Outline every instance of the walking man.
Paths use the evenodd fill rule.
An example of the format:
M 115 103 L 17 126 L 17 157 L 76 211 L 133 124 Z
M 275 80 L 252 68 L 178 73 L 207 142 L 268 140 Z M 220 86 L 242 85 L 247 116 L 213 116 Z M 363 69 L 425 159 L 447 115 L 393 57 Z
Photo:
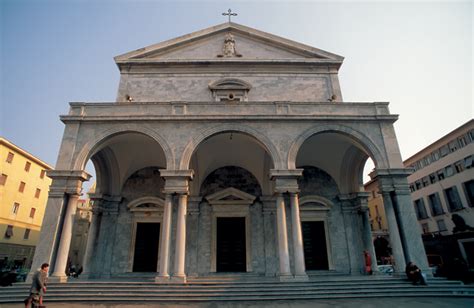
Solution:
M 28 308 L 31 303 L 34 302 L 34 308 L 38 303 L 40 308 L 42 305 L 43 296 L 46 291 L 46 284 L 47 276 L 49 268 L 49 263 L 43 263 L 40 269 L 38 269 L 33 276 L 32 284 L 30 289 L 30 293 L 29 297 L 25 301 L 25 308 Z

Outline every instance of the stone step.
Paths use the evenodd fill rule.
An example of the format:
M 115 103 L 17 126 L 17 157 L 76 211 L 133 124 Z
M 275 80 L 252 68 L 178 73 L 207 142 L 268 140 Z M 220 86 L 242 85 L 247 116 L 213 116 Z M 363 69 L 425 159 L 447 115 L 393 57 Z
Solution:
M 139 301 L 147 302 L 154 301 L 224 301 L 267 300 L 320 299 L 379 297 L 392 297 L 415 296 L 423 297 L 444 296 L 453 296 L 474 297 L 474 286 L 467 286 L 457 281 L 450 281 L 443 279 L 430 279 L 430 286 L 412 286 L 407 280 L 399 278 L 358 278 L 326 282 L 321 280 L 301 282 L 254 282 L 246 283 L 224 282 L 193 282 L 186 284 L 159 284 L 143 281 L 76 281 L 63 284 L 53 283 L 48 286 L 47 299 L 52 302 L 78 302 L 82 301 L 93 302 L 122 301 L 120 302 Z M 9 287 L 0 288 L 0 303 L 19 303 L 28 295 L 29 284 L 22 283 Z

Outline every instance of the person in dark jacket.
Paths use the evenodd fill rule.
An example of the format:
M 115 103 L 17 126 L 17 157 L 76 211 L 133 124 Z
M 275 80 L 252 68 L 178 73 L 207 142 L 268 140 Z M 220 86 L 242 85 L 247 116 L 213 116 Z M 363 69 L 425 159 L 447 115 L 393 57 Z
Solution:
M 415 285 L 419 282 L 423 285 L 427 285 L 425 276 L 422 273 L 422 272 L 413 262 L 409 262 L 406 267 L 406 274 L 409 280 Z
M 28 298 L 24 300 L 26 308 L 31 304 L 33 300 L 38 300 L 40 306 L 42 306 L 43 297 L 46 291 L 46 285 L 47 275 L 49 268 L 49 263 L 43 263 L 40 269 L 37 270 L 33 276 L 32 283 L 30 290 L 30 294 Z

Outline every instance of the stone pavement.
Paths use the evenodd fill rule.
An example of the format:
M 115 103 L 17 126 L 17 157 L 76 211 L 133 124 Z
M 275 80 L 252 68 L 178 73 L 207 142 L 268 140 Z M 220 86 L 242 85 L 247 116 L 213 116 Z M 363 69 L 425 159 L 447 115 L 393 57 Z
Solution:
M 86 304 L 75 303 L 52 303 L 48 304 L 46 296 L 45 303 L 47 308 L 83 308 L 87 307 L 102 308 L 115 308 L 150 307 L 177 308 L 183 307 L 190 308 L 245 308 L 249 307 L 282 308 L 307 308 L 311 307 L 324 308 L 357 308 L 362 307 L 373 308 L 377 308 L 381 307 L 386 308 L 404 307 L 411 308 L 445 308 L 474 308 L 474 298 L 450 298 L 436 297 L 428 298 L 424 297 L 402 298 L 389 298 L 383 299 L 379 298 L 367 299 L 350 299 L 328 300 L 292 301 L 234 302 L 187 303 L 145 303 L 129 304 L 106 303 L 94 304 L 90 303 Z M 24 304 L 0 304 L 0 308 L 23 308 Z

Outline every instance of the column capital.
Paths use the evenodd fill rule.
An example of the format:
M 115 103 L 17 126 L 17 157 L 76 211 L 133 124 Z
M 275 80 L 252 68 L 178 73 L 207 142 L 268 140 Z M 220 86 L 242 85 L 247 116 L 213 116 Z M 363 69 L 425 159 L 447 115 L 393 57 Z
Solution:
M 160 174 L 165 180 L 165 186 L 163 192 L 166 194 L 170 193 L 187 194 L 189 193 L 189 181 L 193 179 L 194 171 L 192 170 L 176 170 L 160 169 Z
M 275 181 L 275 187 L 274 191 L 277 193 L 287 193 L 285 192 L 295 193 L 299 192 L 299 188 L 298 184 L 297 179 L 302 176 L 303 169 L 270 169 L 270 179 Z
M 82 170 L 47 170 L 47 176 L 52 179 L 52 183 L 50 189 L 50 197 L 62 197 L 66 193 L 72 195 L 81 195 L 82 187 L 82 182 L 90 180 L 91 175 Z

